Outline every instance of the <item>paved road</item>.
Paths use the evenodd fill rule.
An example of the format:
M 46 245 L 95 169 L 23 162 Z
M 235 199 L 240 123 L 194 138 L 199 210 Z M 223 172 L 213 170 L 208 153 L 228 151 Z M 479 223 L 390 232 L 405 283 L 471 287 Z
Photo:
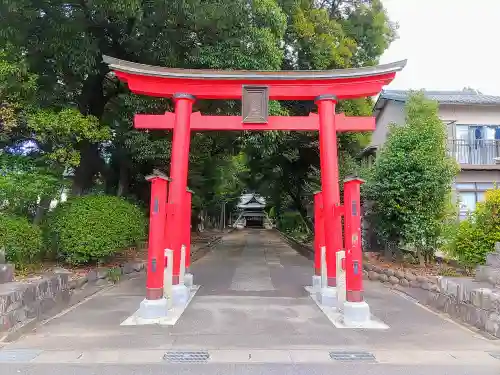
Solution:
M 500 374 L 500 359 L 495 359 L 495 353 L 500 354 L 500 345 L 437 315 L 393 292 L 381 284 L 368 282 L 366 286 L 366 297 L 376 317 L 391 327 L 388 331 L 336 329 L 303 289 L 311 280 L 312 264 L 284 243 L 275 232 L 258 230 L 229 233 L 213 251 L 193 265 L 192 270 L 200 290 L 174 327 L 146 326 L 122 326 L 118 325 L 135 311 L 144 295 L 144 278 L 140 277 L 106 289 L 84 302 L 45 324 L 32 333 L 0 350 L 0 373 L 55 374 L 154 374 L 158 373 L 213 374 L 311 374 L 334 373 L 353 374 L 363 371 L 369 374 L 430 374 Z M 164 354 L 173 351 L 194 351 L 210 357 L 205 364 L 171 364 L 163 359 Z M 370 364 L 359 360 L 349 363 L 330 359 L 330 353 L 348 351 L 372 357 Z

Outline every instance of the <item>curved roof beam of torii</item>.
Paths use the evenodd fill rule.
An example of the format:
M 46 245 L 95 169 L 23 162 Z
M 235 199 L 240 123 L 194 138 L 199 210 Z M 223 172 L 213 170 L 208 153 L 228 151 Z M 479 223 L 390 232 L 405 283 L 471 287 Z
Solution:
M 333 94 L 342 99 L 371 96 L 378 94 L 384 85 L 389 84 L 394 78 L 396 73 L 404 68 L 406 64 L 406 60 L 370 67 L 317 71 L 264 71 L 185 69 L 159 67 L 126 61 L 103 55 L 103 60 L 115 73 L 118 78 L 127 83 L 131 91 L 149 96 L 170 97 L 176 93 L 188 93 L 202 99 L 240 99 L 242 95 L 242 86 L 247 85 L 269 86 L 269 99 L 274 100 L 311 100 L 320 95 Z

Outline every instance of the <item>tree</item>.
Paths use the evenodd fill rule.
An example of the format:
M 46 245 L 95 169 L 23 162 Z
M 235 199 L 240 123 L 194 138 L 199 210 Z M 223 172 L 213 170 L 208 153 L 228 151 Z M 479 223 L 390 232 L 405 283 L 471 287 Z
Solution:
M 401 241 L 406 244 L 415 246 L 421 263 L 424 264 L 424 254 L 433 250 L 440 233 L 449 202 L 452 182 L 458 171 L 456 161 L 449 156 L 446 149 L 447 131 L 438 114 L 438 103 L 426 99 L 422 93 L 413 93 L 409 98 L 406 108 L 406 117 L 405 124 L 391 124 L 388 138 L 378 155 L 364 188 L 365 198 L 373 202 L 371 217 L 381 238 L 387 241 Z
M 284 38 L 285 56 L 282 69 L 332 69 L 364 66 L 376 64 L 381 54 L 395 38 L 395 25 L 389 21 L 384 8 L 379 0 L 360 1 L 356 0 L 281 0 L 280 4 L 288 16 L 287 31 Z M 319 145 L 317 132 L 268 132 L 261 134 L 251 134 L 246 137 L 245 150 L 249 155 L 250 174 L 255 177 L 251 183 L 254 188 L 268 197 L 278 216 L 283 208 L 292 208 L 300 213 L 309 230 L 313 229 L 311 219 L 307 215 L 307 205 L 312 204 L 312 193 L 320 188 L 319 163 Z M 361 149 L 368 144 L 369 135 L 356 133 L 338 133 L 340 171 L 341 177 L 351 173 L 357 169 L 354 159 Z M 359 116 L 371 115 L 373 102 L 369 98 L 339 102 L 337 106 L 337 112 L 344 112 L 348 115 Z M 306 115 L 317 110 L 313 101 L 289 101 L 280 103 L 285 115 Z
M 55 0 L 41 2 L 33 0 L 0 0 L 0 13 L 3 17 L 0 26 L 0 43 L 13 45 L 13 53 L 25 56 L 29 69 L 38 76 L 37 83 L 42 93 L 40 97 L 42 107 L 76 108 L 84 116 L 90 115 L 102 121 L 110 101 L 125 90 L 122 84 L 108 76 L 109 69 L 102 62 L 102 54 L 148 64 L 182 68 L 255 69 L 277 69 L 281 67 L 284 52 L 281 43 L 286 26 L 286 17 L 275 0 L 256 0 L 249 2 L 245 0 L 154 0 L 145 2 L 140 0 L 96 1 L 81 0 L 74 2 Z M 80 195 L 90 190 L 96 175 L 106 176 L 108 163 L 102 157 L 102 142 L 88 140 L 79 144 L 80 162 L 75 171 L 73 194 Z M 112 126 L 117 125 L 122 131 L 125 124 L 112 122 Z M 204 109 L 205 103 L 197 103 L 198 108 Z M 127 154 L 115 152 L 114 156 Z M 141 111 L 140 105 L 134 111 Z

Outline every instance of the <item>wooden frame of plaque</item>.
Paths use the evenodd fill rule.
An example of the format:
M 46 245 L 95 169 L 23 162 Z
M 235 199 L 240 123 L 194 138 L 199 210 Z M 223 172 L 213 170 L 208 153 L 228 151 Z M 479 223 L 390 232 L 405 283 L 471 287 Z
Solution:
M 268 121 L 269 88 L 266 86 L 262 86 L 244 85 L 242 88 L 242 111 L 243 123 L 267 123 Z

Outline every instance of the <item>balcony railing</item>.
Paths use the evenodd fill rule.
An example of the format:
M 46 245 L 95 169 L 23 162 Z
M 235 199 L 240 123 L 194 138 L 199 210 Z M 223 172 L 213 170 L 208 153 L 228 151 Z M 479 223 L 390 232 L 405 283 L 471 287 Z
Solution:
M 456 158 L 457 162 L 461 164 L 484 165 L 492 165 L 496 164 L 495 158 L 500 157 L 500 140 L 481 140 L 469 141 L 456 139 L 449 141 L 448 148 L 451 156 Z

